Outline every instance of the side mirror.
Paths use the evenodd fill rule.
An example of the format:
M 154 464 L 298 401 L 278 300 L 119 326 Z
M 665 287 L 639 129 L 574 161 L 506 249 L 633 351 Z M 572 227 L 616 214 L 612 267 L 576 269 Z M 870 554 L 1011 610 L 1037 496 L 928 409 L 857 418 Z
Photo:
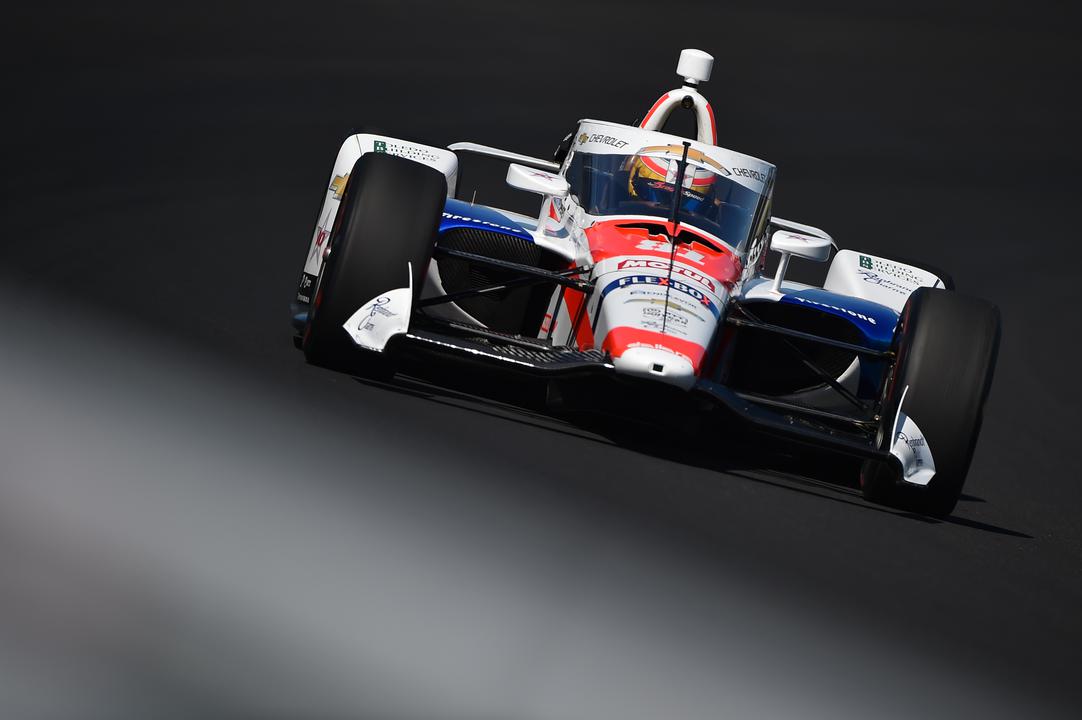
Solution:
M 829 258 L 832 245 L 831 240 L 783 230 L 779 230 L 773 234 L 771 238 L 770 249 L 781 254 L 781 258 L 775 275 L 772 290 L 779 293 L 781 284 L 787 269 L 790 257 L 794 255 L 817 262 L 824 262 Z
M 560 197 L 566 197 L 569 193 L 569 185 L 566 179 L 559 175 L 513 163 L 509 165 L 506 177 L 506 181 L 509 186 L 518 189 L 539 194 Z

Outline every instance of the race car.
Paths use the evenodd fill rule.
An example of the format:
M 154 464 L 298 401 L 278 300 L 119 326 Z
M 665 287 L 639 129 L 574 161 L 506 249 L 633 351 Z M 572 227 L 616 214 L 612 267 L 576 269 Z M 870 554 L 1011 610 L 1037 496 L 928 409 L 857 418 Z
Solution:
M 700 428 L 717 418 L 862 460 L 859 483 L 870 501 L 938 517 L 952 513 L 969 469 L 994 371 L 1000 334 L 999 311 L 989 302 L 955 292 L 949 275 L 921 263 L 839 248 L 825 231 L 771 215 L 776 166 L 718 145 L 715 114 L 700 88 L 710 77 L 713 57 L 691 48 L 681 52 L 677 69 L 683 85 L 662 95 L 634 125 L 585 119 L 562 141 L 551 161 L 466 141 L 440 147 L 362 132 L 345 139 L 334 164 L 292 308 L 295 343 L 311 363 L 371 377 L 390 378 L 405 361 L 439 367 L 479 366 L 543 381 L 552 407 L 694 418 Z M 507 185 L 541 196 L 538 216 L 528 216 L 457 197 L 459 155 L 478 154 L 508 162 Z M 786 279 L 792 257 L 829 265 L 821 288 Z M 689 113 L 695 121 L 694 138 L 663 132 L 675 112 Z M 772 276 L 766 276 L 767 248 L 781 255 Z

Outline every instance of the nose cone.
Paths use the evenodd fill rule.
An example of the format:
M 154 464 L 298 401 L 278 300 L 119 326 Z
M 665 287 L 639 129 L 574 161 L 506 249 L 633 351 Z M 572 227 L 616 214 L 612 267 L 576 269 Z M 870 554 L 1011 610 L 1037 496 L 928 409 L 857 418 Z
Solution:
M 613 360 L 616 371 L 625 374 L 668 383 L 689 391 L 696 381 L 694 366 L 688 358 L 665 349 L 654 347 L 630 347 Z

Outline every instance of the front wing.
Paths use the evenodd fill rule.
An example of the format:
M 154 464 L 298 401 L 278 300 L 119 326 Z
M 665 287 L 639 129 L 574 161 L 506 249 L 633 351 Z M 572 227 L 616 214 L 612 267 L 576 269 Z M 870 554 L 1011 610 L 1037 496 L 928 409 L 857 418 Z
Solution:
M 613 363 L 607 353 L 597 350 L 581 351 L 552 346 L 540 340 L 496 332 L 483 328 L 461 324 L 448 324 L 433 328 L 414 328 L 392 339 L 387 350 L 392 353 L 425 356 L 434 360 L 458 359 L 458 361 L 540 378 L 595 377 L 599 383 L 616 380 Z M 876 448 L 874 431 L 853 426 L 854 418 L 736 392 L 722 384 L 701 378 L 688 393 L 692 398 L 703 399 L 726 411 L 734 418 L 764 432 L 831 451 L 862 458 L 890 461 L 893 457 L 890 453 Z M 621 377 L 620 382 L 636 382 Z

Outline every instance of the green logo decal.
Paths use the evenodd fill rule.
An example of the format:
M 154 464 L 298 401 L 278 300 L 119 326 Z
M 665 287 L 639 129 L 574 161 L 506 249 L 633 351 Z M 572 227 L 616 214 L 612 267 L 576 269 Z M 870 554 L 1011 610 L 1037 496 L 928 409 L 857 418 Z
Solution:
M 859 259 L 859 263 L 861 267 L 868 269 L 873 269 L 873 262 L 871 257 L 863 255 L 860 255 Z
M 376 140 L 374 143 L 374 152 L 379 153 L 387 153 L 387 145 L 386 141 Z

